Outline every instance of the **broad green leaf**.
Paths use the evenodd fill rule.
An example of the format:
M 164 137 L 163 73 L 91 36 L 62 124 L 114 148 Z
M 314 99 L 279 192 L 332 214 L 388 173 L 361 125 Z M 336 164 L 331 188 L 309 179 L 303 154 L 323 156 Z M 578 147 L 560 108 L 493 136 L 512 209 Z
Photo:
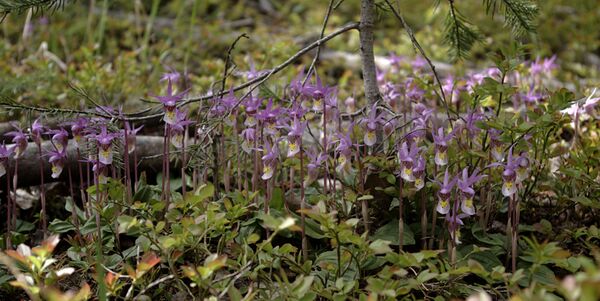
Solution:
M 390 222 L 376 230 L 371 239 L 377 240 L 378 239 L 385 240 L 389 241 L 391 245 L 399 245 L 399 233 L 398 220 L 395 219 L 390 221 Z M 404 226 L 403 241 L 403 245 L 414 245 L 415 243 L 414 235 L 406 223 Z

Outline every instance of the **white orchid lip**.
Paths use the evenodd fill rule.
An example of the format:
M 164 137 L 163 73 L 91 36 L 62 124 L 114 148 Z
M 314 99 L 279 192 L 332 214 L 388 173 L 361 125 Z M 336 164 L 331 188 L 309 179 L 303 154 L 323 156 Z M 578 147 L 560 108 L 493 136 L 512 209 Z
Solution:
M 368 146 L 373 146 L 377 141 L 376 135 L 375 131 L 367 130 L 364 137 L 364 143 Z
M 447 164 L 448 162 L 448 160 L 447 151 L 437 151 L 435 154 L 435 163 L 439 166 L 443 166 Z
M 272 177 L 274 173 L 274 168 L 270 165 L 268 164 L 263 167 L 263 174 L 261 178 L 264 180 L 267 180 L 271 178 Z

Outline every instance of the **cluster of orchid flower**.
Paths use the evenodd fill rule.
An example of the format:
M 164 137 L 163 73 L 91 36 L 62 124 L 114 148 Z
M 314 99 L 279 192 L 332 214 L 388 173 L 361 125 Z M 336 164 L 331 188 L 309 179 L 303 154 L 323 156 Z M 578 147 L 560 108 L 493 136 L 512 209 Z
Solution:
M 502 167 L 502 195 L 512 197 L 522 183 L 528 178 L 531 161 L 526 150 L 516 156 L 512 153 L 515 145 L 508 145 L 502 141 L 502 131 L 492 128 L 484 132 L 478 123 L 496 118 L 498 113 L 480 106 L 467 107 L 465 114 L 457 114 L 455 121 L 438 117 L 435 100 L 421 79 L 425 74 L 426 63 L 421 58 L 411 61 L 392 54 L 389 59 L 390 66 L 385 72 L 379 71 L 377 78 L 383 99 L 357 111 L 354 96 L 339 102 L 337 87 L 326 86 L 313 72 L 307 75 L 302 72 L 290 82 L 286 90 L 287 106 L 275 102 L 273 98 L 261 98 L 258 93 L 248 93 L 244 99 L 238 99 L 233 90 L 220 97 L 215 97 L 210 104 L 209 117 L 223 120 L 223 124 L 234 129 L 235 140 L 241 139 L 241 148 L 248 156 L 255 155 L 254 166 L 261 169 L 260 179 L 268 181 L 276 177 L 282 158 L 307 157 L 307 171 L 302 182 L 304 187 L 310 185 L 325 174 L 325 185 L 332 187 L 328 175 L 339 176 L 340 182 L 356 174 L 354 167 L 362 154 L 384 151 L 396 151 L 399 177 L 417 191 L 426 187 L 428 173 L 433 175 L 433 182 L 438 183 L 436 212 L 445 216 L 451 236 L 455 242 L 459 241 L 459 228 L 464 218 L 475 214 L 475 185 L 483 178 L 491 175 L 494 167 Z M 512 96 L 515 113 L 536 106 L 546 97 L 543 89 L 554 67 L 554 58 L 534 61 L 525 65 L 526 72 L 513 72 L 502 75 L 498 68 L 491 68 L 459 78 L 449 75 L 443 79 L 442 91 L 460 113 L 461 93 L 474 94 L 487 77 L 524 88 L 528 91 Z M 124 122 L 125 131 L 109 132 L 107 119 L 81 117 L 62 126 L 70 126 L 74 146 L 78 149 L 88 142 L 95 142 L 96 152 L 91 152 L 89 160 L 100 184 L 106 182 L 108 167 L 113 163 L 114 139 L 122 139 L 128 155 L 135 151 L 135 137 L 140 128 L 133 128 L 128 122 Z M 49 135 L 53 148 L 44 154 L 52 166 L 52 177 L 59 177 L 66 162 L 69 133 L 65 129 L 49 130 L 42 126 L 39 119 L 32 124 L 29 135 L 20 129 L 7 134 L 13 137 L 14 147 L 0 146 L 0 177 L 6 172 L 8 159 L 14 151 L 15 158 L 22 156 L 30 138 L 40 146 L 43 135 Z M 155 96 L 163 106 L 165 127 L 166 169 L 168 173 L 168 143 L 185 152 L 187 128 L 194 123 L 187 118 L 188 113 L 180 105 L 189 89 L 174 94 L 174 87 L 181 79 L 180 73 L 173 71 L 162 76 L 161 81 L 167 83 L 165 96 Z M 449 152 L 453 145 L 462 146 L 485 145 L 489 139 L 490 158 L 494 159 L 482 170 L 489 170 L 491 174 L 483 175 L 477 165 L 465 167 L 453 177 L 451 170 L 464 163 L 452 161 Z M 121 111 L 103 107 L 99 109 L 119 118 Z M 409 64 L 415 73 L 408 75 L 405 71 L 404 64 Z M 445 168 L 443 180 L 438 181 L 439 173 Z M 256 76 L 258 72 L 251 70 L 248 77 Z M 314 136 L 311 127 L 318 132 L 318 137 Z M 311 143 L 307 133 L 315 139 Z M 365 179 L 361 170 L 360 181 Z
M 261 152 L 262 179 L 267 181 L 273 178 L 283 156 L 290 158 L 305 154 L 308 158 L 307 172 L 303 182 L 306 187 L 324 174 L 325 178 L 335 172 L 342 178 L 355 172 L 353 166 L 353 155 L 364 149 L 374 150 L 378 142 L 383 143 L 385 150 L 395 145 L 400 169 L 398 173 L 402 180 L 413 184 L 416 191 L 425 187 L 428 162 L 428 145 L 433 147 L 434 178 L 438 169 L 449 166 L 449 147 L 453 142 L 464 143 L 485 144 L 485 138 L 489 139 L 490 156 L 495 162 L 484 167 L 492 171 L 491 167 L 502 167 L 502 194 L 508 198 L 516 193 L 518 185 L 527 178 L 531 162 L 526 151 L 521 152 L 518 157 L 513 157 L 513 147 L 501 141 L 502 130 L 492 129 L 484 131 L 478 126 L 479 122 L 496 118 L 495 112 L 477 106 L 470 108 L 452 124 L 450 120 L 443 120 L 435 115 L 437 111 L 419 77 L 425 74 L 426 63 L 421 57 L 409 63 L 415 72 L 413 76 L 405 75 L 403 65 L 409 60 L 393 55 L 389 57 L 390 67 L 386 72 L 380 71 L 377 77 L 383 101 L 371 105 L 368 110 L 354 111 L 356 107 L 355 98 L 349 97 L 343 102 L 347 115 L 343 116 L 337 88 L 324 85 L 320 78 L 311 74 L 307 76 L 302 72 L 288 84 L 285 97 L 289 106 L 276 105 L 273 99 L 260 98 L 258 93 L 249 93 L 245 99 L 238 99 L 232 91 L 223 97 L 214 100 L 210 112 L 212 117 L 224 117 L 227 125 L 232 126 L 241 139 L 241 146 L 245 153 Z M 457 176 L 451 177 L 447 167 L 442 181 L 435 181 L 439 184 L 437 212 L 446 216 L 452 237 L 458 242 L 457 229 L 462 223 L 461 219 L 475 214 L 474 187 L 484 176 L 476 166 L 464 168 Z M 530 108 L 539 104 L 545 96 L 543 88 L 555 66 L 553 57 L 524 64 L 525 72 L 507 73 L 502 81 L 521 87 L 528 87 L 525 92 L 515 94 L 512 98 L 515 111 Z M 498 68 L 489 68 L 479 72 L 474 72 L 463 78 L 455 78 L 450 75 L 444 78 L 442 89 L 452 105 L 461 102 L 461 93 L 476 93 L 476 87 L 482 84 L 487 77 L 500 81 L 501 73 Z M 313 143 L 305 143 L 307 130 L 314 139 Z M 355 130 L 362 131 L 362 141 L 356 140 Z M 358 120 L 347 121 L 349 115 L 353 120 L 358 114 L 367 112 Z M 404 83 L 398 85 L 387 77 L 394 77 Z M 319 132 L 318 138 L 312 135 L 311 127 Z M 455 186 L 457 201 L 451 201 Z M 170 109 L 164 101 L 167 116 Z M 243 120 L 241 129 L 237 118 Z M 399 124 L 403 117 L 406 125 Z M 427 143 L 428 132 L 432 141 Z

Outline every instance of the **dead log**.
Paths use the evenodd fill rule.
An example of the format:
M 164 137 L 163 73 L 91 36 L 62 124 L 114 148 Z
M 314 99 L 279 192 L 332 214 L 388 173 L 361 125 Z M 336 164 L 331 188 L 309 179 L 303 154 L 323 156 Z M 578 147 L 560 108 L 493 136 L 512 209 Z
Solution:
M 162 170 L 162 161 L 163 137 L 153 136 L 137 136 L 136 149 L 138 160 L 138 172 L 144 171 L 149 175 L 156 174 Z M 39 169 L 40 163 L 38 148 L 35 143 L 30 142 L 24 154 L 18 160 L 18 179 L 17 186 L 21 187 L 38 186 L 41 181 Z M 71 169 L 73 183 L 79 183 L 79 171 L 77 150 L 71 140 L 67 149 L 67 160 L 64 169 L 59 178 L 55 179 L 51 178 L 51 165 L 47 162 L 48 157 L 44 156 L 43 161 L 44 179 L 45 183 L 60 181 L 68 181 L 68 168 Z M 51 150 L 52 146 L 50 141 L 44 141 L 41 146 L 45 150 Z M 9 162 L 11 173 L 14 172 L 16 162 L 13 156 Z M 84 180 L 87 176 L 86 163 L 84 161 L 83 166 Z M 175 164 L 171 164 L 171 168 L 175 171 L 177 167 Z M 133 171 L 133 162 L 130 163 Z M 2 184 L 6 180 L 2 179 Z M 115 153 L 115 157 L 119 156 Z

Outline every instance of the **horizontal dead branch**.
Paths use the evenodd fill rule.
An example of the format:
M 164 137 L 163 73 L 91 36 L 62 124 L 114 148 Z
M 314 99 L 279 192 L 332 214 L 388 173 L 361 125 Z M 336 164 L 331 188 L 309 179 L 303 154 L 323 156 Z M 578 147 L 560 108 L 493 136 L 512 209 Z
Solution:
M 37 144 L 30 142 L 24 154 L 19 158 L 17 163 L 13 157 L 9 163 L 11 174 L 13 173 L 18 162 L 18 178 L 17 187 L 24 187 L 35 186 L 41 184 L 40 171 L 40 165 L 43 160 L 44 180 L 46 183 L 60 181 L 68 181 L 68 169 L 70 169 L 72 174 L 72 180 L 78 183 L 79 175 L 79 171 L 77 149 L 70 140 L 67 150 L 67 160 L 63 171 L 58 179 L 51 179 L 51 166 L 48 162 L 48 157 L 46 154 L 40 161 Z M 163 137 L 153 136 L 137 136 L 136 149 L 138 160 L 138 168 L 139 172 L 145 171 L 150 174 L 156 174 L 162 170 L 162 161 Z M 52 146 L 50 141 L 44 141 L 41 146 L 45 150 L 51 150 Z M 83 162 L 83 178 L 87 178 L 87 163 Z M 4 183 L 6 174 L 0 181 Z M 172 164 L 172 168 L 176 168 L 175 164 Z M 131 165 L 133 169 L 133 161 Z

